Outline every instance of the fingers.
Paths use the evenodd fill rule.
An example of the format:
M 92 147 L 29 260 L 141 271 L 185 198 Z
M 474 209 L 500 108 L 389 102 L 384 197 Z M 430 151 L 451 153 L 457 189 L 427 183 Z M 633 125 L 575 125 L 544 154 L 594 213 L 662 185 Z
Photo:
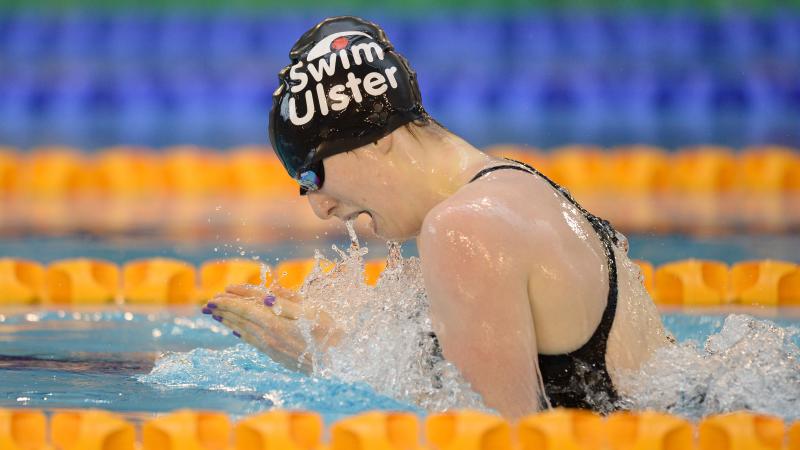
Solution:
M 295 302 L 300 302 L 302 299 L 301 295 L 295 291 L 284 287 L 275 283 L 269 288 L 276 296 Z
M 240 317 L 223 311 L 219 311 L 218 320 L 232 330 L 236 336 L 270 356 L 270 358 L 290 369 L 295 370 L 300 369 L 307 372 L 310 368 L 311 362 L 306 354 L 307 344 L 300 334 L 286 328 L 287 322 L 273 317 L 273 322 L 269 324 L 255 322 L 249 318 Z
M 294 302 L 298 302 L 302 300 L 302 296 L 295 291 L 281 286 L 275 283 L 268 289 L 262 286 L 243 284 L 231 285 L 226 288 L 226 293 L 232 294 L 244 297 L 253 297 L 263 299 L 271 294 L 274 296 L 286 299 Z
M 284 301 L 283 298 L 277 298 L 273 306 L 268 307 L 277 316 L 291 320 L 296 320 L 303 315 L 303 311 L 302 307 L 299 303 L 290 301 Z
M 215 296 L 206 306 L 203 310 L 204 313 L 213 314 L 215 310 L 221 310 L 245 316 L 262 314 L 267 310 L 276 316 L 294 321 L 303 315 L 303 308 L 301 303 L 289 301 L 269 295 L 262 300 L 251 297 L 241 297 L 237 295 L 227 293 Z
M 268 293 L 268 291 L 265 287 L 247 284 L 237 284 L 226 287 L 226 293 L 228 293 L 244 297 L 252 297 L 261 298 L 265 297 Z

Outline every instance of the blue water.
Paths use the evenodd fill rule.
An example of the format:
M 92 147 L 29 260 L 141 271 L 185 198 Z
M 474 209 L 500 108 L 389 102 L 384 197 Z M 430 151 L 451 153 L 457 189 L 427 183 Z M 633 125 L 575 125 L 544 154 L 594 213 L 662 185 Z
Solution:
M 223 327 L 192 309 L 154 312 L 138 311 L 85 311 L 15 312 L 0 309 L 0 407 L 73 408 L 95 407 L 126 413 L 149 413 L 169 411 L 180 408 L 221 409 L 236 417 L 276 407 L 316 410 L 329 422 L 344 416 L 375 409 L 407 410 L 422 413 L 417 407 L 382 396 L 365 384 L 349 384 L 334 380 L 306 376 L 285 369 L 234 337 Z M 711 334 L 721 330 L 724 314 L 698 315 L 667 313 L 662 317 L 666 325 L 679 341 L 694 340 L 701 343 Z M 783 327 L 800 326 L 800 318 L 774 318 L 774 322 Z M 155 372 L 152 367 L 160 356 L 160 361 Z M 800 337 L 794 336 L 795 343 L 800 346 Z

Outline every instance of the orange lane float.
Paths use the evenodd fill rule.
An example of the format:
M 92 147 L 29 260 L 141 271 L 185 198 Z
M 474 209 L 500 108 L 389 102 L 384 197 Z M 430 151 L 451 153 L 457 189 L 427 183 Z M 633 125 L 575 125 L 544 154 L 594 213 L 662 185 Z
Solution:
M 203 300 L 207 300 L 224 291 L 227 286 L 235 284 L 247 284 L 269 286 L 272 281 L 271 271 L 267 270 L 264 264 L 252 260 L 238 259 L 222 260 L 208 261 L 203 263 L 200 269 L 200 291 Z M 262 281 L 262 273 L 266 279 Z
M 322 419 L 317 413 L 300 411 L 285 411 L 276 410 L 245 418 L 237 423 L 235 430 L 235 450 L 268 450 L 272 449 L 301 450 L 314 450 L 320 448 L 324 427 Z
M 17 179 L 19 171 L 19 156 L 14 149 L 7 147 L 0 147 L 0 195 L 6 195 L 11 193 L 15 190 L 17 183 Z
M 44 267 L 39 262 L 18 259 L 6 258 L 0 258 L 0 305 L 11 305 L 20 304 L 27 305 L 39 302 L 44 281 Z
M 226 414 L 218 412 L 183 410 L 179 410 L 168 415 L 146 421 L 142 426 L 142 450 L 171 450 L 228 449 L 231 433 L 231 424 Z
M 605 448 L 606 437 L 603 420 L 599 415 L 585 410 L 554 409 L 524 418 L 518 423 L 518 437 L 521 450 L 592 450 Z
M 166 258 L 154 258 L 129 262 L 123 266 L 123 294 L 126 302 L 133 304 L 168 305 L 183 305 L 195 302 L 195 294 L 196 272 L 193 266 L 183 261 Z
M 13 148 L 0 147 L 0 192 L 8 192 L 18 185 L 28 194 L 54 196 L 79 192 L 112 193 L 122 195 L 145 192 L 163 192 L 164 188 L 173 193 L 193 195 L 213 193 L 278 197 L 295 196 L 297 188 L 272 150 L 265 146 L 237 147 L 224 152 L 192 146 L 169 147 L 162 150 L 123 146 L 109 147 L 91 155 L 69 147 L 52 146 L 37 148 L 24 155 Z M 736 154 L 731 148 L 710 145 L 687 147 L 671 154 L 658 147 L 643 145 L 624 146 L 607 149 L 589 145 L 571 145 L 553 149 L 548 154 L 529 147 L 514 145 L 496 145 L 485 149 L 490 155 L 515 159 L 532 165 L 566 187 L 580 192 L 613 190 L 628 193 L 651 193 L 671 190 L 678 193 L 714 193 L 727 192 L 740 188 L 748 192 L 763 193 L 795 192 L 800 190 L 800 156 L 796 149 L 777 146 L 749 147 Z
M 782 450 L 785 432 L 785 427 L 783 422 L 780 418 L 746 412 L 737 412 L 735 413 L 712 416 L 701 421 L 698 427 L 698 450 Z
M 664 192 L 669 188 L 670 178 L 670 161 L 666 152 L 661 148 L 643 145 L 616 147 L 610 151 L 608 165 L 609 176 L 606 177 L 610 187 L 620 193 L 636 195 L 650 195 Z
M 163 195 L 165 187 L 163 166 L 159 155 L 145 148 L 127 147 L 112 147 L 100 152 L 94 159 L 92 163 L 94 180 L 93 185 L 98 194 L 126 197 L 134 197 L 148 195 Z
M 549 156 L 549 175 L 554 181 L 578 195 L 596 192 L 606 188 L 608 184 L 606 178 L 608 174 L 609 162 L 608 155 L 599 147 L 587 145 L 572 145 L 554 149 Z
M 179 146 L 165 149 L 163 161 L 166 186 L 169 193 L 181 196 L 197 196 L 219 194 L 225 187 L 225 170 L 222 157 L 219 153 L 210 150 L 192 146 Z
M 231 150 L 227 160 L 227 167 L 229 179 L 229 183 L 232 193 L 247 196 L 268 196 L 272 198 L 292 197 L 298 194 L 298 185 L 286 172 L 280 161 L 269 147 L 241 147 Z
M 416 416 L 410 413 L 397 412 L 397 413 L 373 412 L 358 415 L 338 421 L 331 428 L 331 441 L 330 450 L 421 450 L 419 442 L 418 422 Z
M 694 431 L 692 425 L 684 419 L 666 414 L 651 411 L 639 412 L 626 412 L 611 413 L 606 422 L 605 427 L 610 450 L 681 450 L 693 448 L 693 437 Z
M 6 410 L 0 409 L 0 449 L 7 450 L 43 450 L 47 449 L 47 439 L 46 435 L 47 427 L 47 422 L 44 413 L 40 411 L 23 409 L 19 410 Z
M 768 193 L 778 193 L 800 189 L 800 158 L 792 149 L 778 146 L 764 146 L 744 149 L 738 156 L 739 170 L 739 177 L 743 188 L 751 192 Z
M 718 306 L 729 302 L 729 273 L 727 265 L 721 262 L 691 259 L 664 264 L 655 270 L 655 302 L 662 305 L 703 306 Z
M 790 427 L 787 436 L 787 450 L 800 450 L 800 421 L 797 421 Z
M 118 266 L 110 262 L 101 260 L 85 258 L 78 258 L 56 261 L 50 264 L 46 269 L 44 281 L 42 301 L 46 304 L 71 305 L 98 305 L 114 303 L 120 292 L 120 275 Z
M 51 419 L 51 441 L 55 448 L 62 450 L 134 450 L 136 438 L 134 426 L 116 415 L 105 411 L 97 410 L 58 411 Z
M 715 194 L 732 191 L 737 185 L 737 162 L 732 150 L 726 147 L 716 146 L 696 146 L 682 149 L 672 157 L 671 175 L 672 187 L 678 192 L 698 194 Z
M 800 266 L 789 262 L 768 260 L 761 261 L 749 261 L 736 263 L 731 269 L 731 280 L 734 299 L 740 304 L 770 306 L 800 306 Z
M 54 198 L 83 193 L 89 185 L 90 172 L 84 154 L 76 149 L 68 147 L 43 147 L 32 150 L 23 161 L 19 178 L 20 192 L 26 195 L 39 198 Z
M 0 258 L 0 305 L 30 305 L 40 303 L 62 305 L 95 305 L 112 303 L 119 300 L 125 303 L 145 305 L 184 305 L 206 300 L 233 284 L 251 284 L 269 286 L 276 281 L 285 288 L 298 290 L 319 264 L 322 273 L 329 273 L 336 265 L 330 261 L 310 258 L 286 260 L 271 269 L 256 261 L 244 259 L 212 260 L 204 262 L 199 269 L 199 281 L 194 266 L 184 261 L 165 258 L 155 258 L 131 261 L 123 265 L 121 287 L 119 281 L 120 269 L 114 264 L 106 261 L 84 258 L 56 261 L 44 269 L 39 262 L 10 258 Z M 731 304 L 783 307 L 800 305 L 800 266 L 791 262 L 767 260 L 744 261 L 735 264 L 729 269 L 725 262 L 689 259 L 666 263 L 654 269 L 648 261 L 634 260 L 641 272 L 644 286 L 657 304 L 664 306 L 719 306 Z M 386 261 L 382 259 L 364 261 L 363 275 L 366 285 L 375 285 L 386 267 Z
M 510 424 L 497 416 L 475 411 L 454 411 L 450 412 L 430 415 L 425 422 L 425 426 L 427 441 L 435 450 L 512 450 L 512 436 Z
M 695 425 L 678 416 L 651 411 L 617 411 L 605 418 L 593 412 L 558 408 L 529 415 L 513 423 L 498 416 L 476 411 L 462 410 L 430 414 L 425 420 L 425 438 L 420 436 L 418 419 L 415 414 L 404 412 L 371 411 L 338 420 L 330 426 L 328 443 L 322 441 L 326 434 L 321 416 L 317 412 L 274 410 L 242 418 L 234 426 L 225 413 L 212 411 L 180 410 L 156 417 L 136 426 L 115 414 L 100 410 L 76 410 L 56 411 L 48 421 L 43 411 L 32 409 L 0 409 L 0 449 L 7 450 L 160 450 L 271 450 L 424 450 L 685 450 L 800 450 L 800 422 L 786 424 L 778 417 L 743 411 L 709 416 Z M 142 441 L 135 443 L 137 427 Z

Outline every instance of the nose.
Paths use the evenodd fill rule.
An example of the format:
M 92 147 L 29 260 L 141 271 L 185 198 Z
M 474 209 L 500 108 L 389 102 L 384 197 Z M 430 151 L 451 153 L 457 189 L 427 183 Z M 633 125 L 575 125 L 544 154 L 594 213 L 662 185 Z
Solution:
M 333 211 L 337 205 L 337 202 L 330 196 L 317 192 L 308 192 L 307 197 L 310 205 L 315 214 L 321 219 L 326 220 L 333 216 Z

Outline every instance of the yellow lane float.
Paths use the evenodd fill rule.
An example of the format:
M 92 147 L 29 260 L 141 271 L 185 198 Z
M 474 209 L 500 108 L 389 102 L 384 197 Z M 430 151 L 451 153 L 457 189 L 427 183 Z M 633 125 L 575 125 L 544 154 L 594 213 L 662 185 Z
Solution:
M 48 419 L 42 411 L 33 409 L 0 409 L 0 450 L 202 450 L 473 450 L 800 450 L 800 422 L 786 424 L 778 417 L 744 411 L 708 416 L 695 425 L 680 417 L 652 411 L 619 411 L 604 417 L 589 411 L 558 408 L 541 412 L 510 422 L 498 416 L 470 410 L 458 410 L 428 415 L 424 422 L 425 435 L 421 437 L 417 415 L 406 412 L 372 411 L 341 419 L 329 426 L 328 442 L 323 442 L 325 434 L 321 416 L 316 412 L 275 410 L 245 417 L 233 425 L 225 412 L 180 410 L 135 425 L 112 413 L 100 410 L 77 410 L 57 411 Z M 137 427 L 141 441 L 136 443 Z
M 56 261 L 50 264 L 45 272 L 44 291 L 42 298 L 44 304 L 73 305 L 98 305 L 114 303 L 118 297 L 120 290 L 120 275 L 118 266 L 113 263 L 101 260 L 85 258 L 79 258 Z
M 518 438 L 522 450 L 598 450 L 605 448 L 606 437 L 603 420 L 599 415 L 583 410 L 554 409 L 523 418 L 518 425 Z
M 24 409 L 20 410 L 6 410 L 0 409 L 0 449 L 7 450 L 44 450 L 48 448 L 46 435 L 47 427 L 47 422 L 44 413 L 40 411 Z
M 608 154 L 600 147 L 584 145 L 572 145 L 554 149 L 549 156 L 549 171 L 548 175 L 555 182 L 567 188 L 578 196 L 603 189 L 608 186 L 607 180 L 609 172 L 609 161 Z
M 165 149 L 163 160 L 166 186 L 169 193 L 181 196 L 198 196 L 221 193 L 225 187 L 225 170 L 221 155 L 208 149 L 191 146 L 179 146 Z
M 650 146 L 638 145 L 634 146 L 618 147 L 612 150 L 609 154 L 608 170 L 610 175 L 606 177 L 610 187 L 620 193 L 639 196 L 665 192 L 669 189 L 670 181 L 670 163 L 668 155 L 661 149 Z
M 712 416 L 701 421 L 698 427 L 698 450 L 782 450 L 785 433 L 785 427 L 783 422 L 780 418 L 746 412 L 737 412 L 735 413 Z
M 0 147 L 0 196 L 9 195 L 15 190 L 17 183 L 17 179 L 19 172 L 19 156 L 13 149 L 6 147 Z
M 51 441 L 54 447 L 59 450 L 134 450 L 136 439 L 135 429 L 133 425 L 114 414 L 100 410 L 75 410 L 58 412 L 53 415 L 50 425 L 51 435 Z
M 731 270 L 731 277 L 733 296 L 737 303 L 748 305 L 777 306 L 800 306 L 800 266 L 789 262 L 769 260 L 761 261 L 747 261 L 734 264 Z
M 320 448 L 324 427 L 321 417 L 317 414 L 312 412 L 275 410 L 242 419 L 235 427 L 235 450 L 266 450 L 275 449 L 298 450 L 315 450 Z
M 735 155 L 730 148 L 718 146 L 696 146 L 682 149 L 672 158 L 671 175 L 673 188 L 678 192 L 698 194 L 717 194 L 731 191 L 737 186 L 737 167 Z
M 167 415 L 146 421 L 142 426 L 142 450 L 194 450 L 211 449 L 228 450 L 231 433 L 231 424 L 226 414 L 218 412 L 204 411 L 180 410 Z
M 717 306 L 728 303 L 729 272 L 727 265 L 722 262 L 692 259 L 665 264 L 657 268 L 655 274 L 655 299 L 657 303 L 664 305 L 702 306 Z
M 227 159 L 227 168 L 231 193 L 244 196 L 278 198 L 286 197 L 291 198 L 298 194 L 298 183 L 289 176 L 280 161 L 269 147 L 241 147 L 231 150 Z
M 8 258 L 0 258 L 0 305 L 33 304 L 40 301 L 44 280 L 44 269 L 42 265 L 37 262 L 25 260 Z
M 331 441 L 330 450 L 421 450 L 419 442 L 419 428 L 416 416 L 410 413 L 397 412 L 397 413 L 373 412 L 350 417 L 339 421 L 331 427 Z
M 129 262 L 123 266 L 123 292 L 126 302 L 133 304 L 178 305 L 190 304 L 195 301 L 196 277 L 195 267 L 183 261 L 166 258 L 154 258 Z
M 164 195 L 165 188 L 163 164 L 159 155 L 145 148 L 121 147 L 112 147 L 99 153 L 92 163 L 94 179 L 93 186 L 98 194 L 118 196 L 125 198 L 149 195 Z
M 425 424 L 427 441 L 434 449 L 441 450 L 512 450 L 512 432 L 510 424 L 497 416 L 475 411 L 454 411 L 445 413 L 433 414 L 427 417 Z
M 678 450 L 691 449 L 693 445 L 693 437 L 694 431 L 691 424 L 682 418 L 652 411 L 638 412 L 626 412 L 615 412 L 608 417 L 605 425 L 609 447 L 613 450 Z
M 43 147 L 31 151 L 23 162 L 19 179 L 20 185 L 20 192 L 31 197 L 46 198 L 53 198 L 82 193 L 88 188 L 90 171 L 84 154 L 73 148 L 65 147 Z

